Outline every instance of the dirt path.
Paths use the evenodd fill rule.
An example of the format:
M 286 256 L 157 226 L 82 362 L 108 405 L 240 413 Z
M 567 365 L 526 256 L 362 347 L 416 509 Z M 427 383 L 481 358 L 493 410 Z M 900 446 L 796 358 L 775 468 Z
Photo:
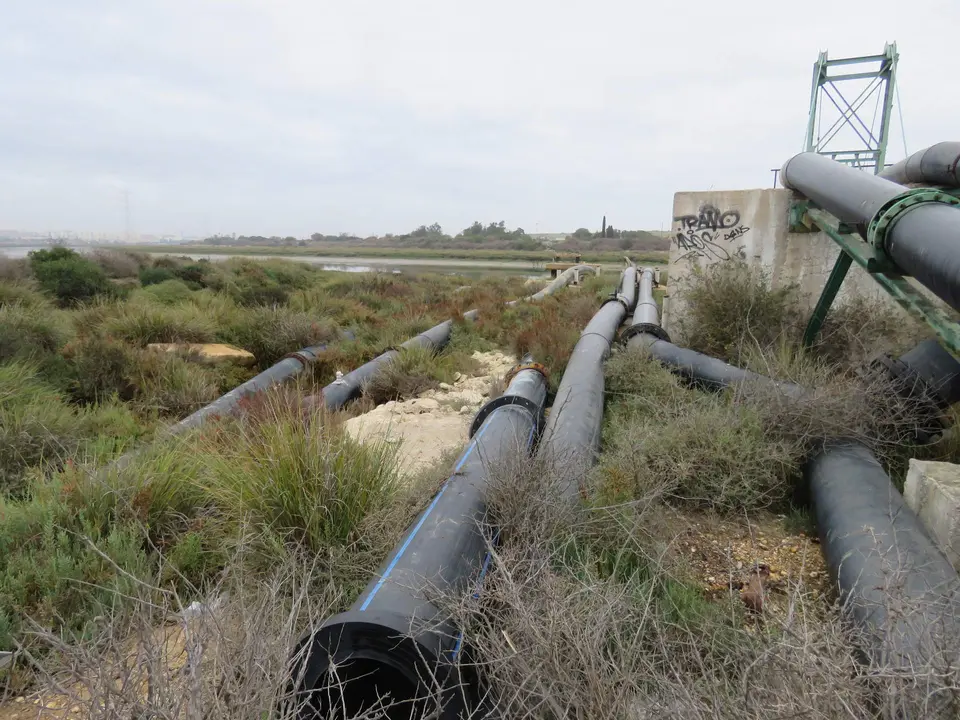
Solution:
M 486 353 L 476 352 L 472 356 L 480 369 L 474 376 L 461 375 L 452 385 L 442 384 L 439 389 L 429 391 L 417 398 L 400 402 L 389 402 L 369 412 L 346 421 L 345 428 L 350 436 L 360 441 L 379 440 L 397 444 L 400 473 L 409 478 L 436 463 L 446 452 L 463 446 L 467 441 L 469 427 L 477 411 L 489 398 L 493 381 L 504 376 L 517 362 L 513 357 L 495 351 Z

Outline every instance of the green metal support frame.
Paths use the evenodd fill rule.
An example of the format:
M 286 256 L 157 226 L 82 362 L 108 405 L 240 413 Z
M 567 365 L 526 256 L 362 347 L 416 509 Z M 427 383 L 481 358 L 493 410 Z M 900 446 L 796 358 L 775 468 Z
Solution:
M 851 228 L 844 226 L 823 210 L 812 208 L 805 204 L 798 204 L 791 211 L 792 219 L 798 221 L 810 231 L 820 230 L 827 234 L 840 248 L 840 254 L 811 316 L 803 336 L 803 344 L 809 348 L 817 338 L 832 304 L 853 261 L 865 269 L 876 282 L 903 308 L 910 314 L 928 325 L 951 352 L 960 355 L 960 325 L 902 275 L 890 270 L 885 258 L 881 256 Z
M 882 55 L 877 55 L 835 59 L 829 59 L 827 52 L 821 52 L 814 66 L 807 128 L 804 147 L 806 151 L 820 153 L 840 162 L 877 173 L 884 169 L 891 121 L 898 57 L 896 43 L 886 44 Z M 822 136 L 818 136 L 821 111 L 825 98 L 836 110 L 840 116 Z M 831 141 L 844 128 L 848 128 L 859 142 L 859 147 L 832 148 Z M 867 101 L 876 96 L 880 117 L 879 129 L 874 127 L 875 117 L 868 125 L 865 119 L 866 115 L 861 109 Z M 844 83 L 856 82 L 869 79 L 868 84 L 852 101 L 848 101 L 840 86 Z M 872 68 L 861 72 L 830 75 L 830 68 L 854 65 Z M 857 85 L 848 85 L 852 90 L 856 92 Z

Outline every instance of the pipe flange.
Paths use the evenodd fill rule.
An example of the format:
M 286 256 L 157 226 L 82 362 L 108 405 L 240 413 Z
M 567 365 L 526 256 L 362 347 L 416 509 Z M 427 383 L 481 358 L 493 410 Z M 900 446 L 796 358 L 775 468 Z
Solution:
M 542 364 L 533 362 L 515 365 L 504 377 L 504 384 L 508 386 L 515 376 L 520 372 L 524 370 L 532 370 L 538 372 L 549 382 L 549 370 Z
M 885 203 L 869 222 L 867 226 L 866 239 L 878 253 L 885 255 L 887 236 L 891 228 L 904 213 L 919 204 L 937 203 L 955 206 L 960 206 L 960 199 L 940 190 L 929 188 L 916 188 L 907 190 Z
M 308 355 L 302 351 L 294 351 L 283 356 L 280 361 L 287 359 L 296 359 L 305 367 L 318 359 L 318 356 L 312 354 Z
M 640 334 L 650 334 L 665 342 L 671 342 L 669 335 L 661 326 L 653 323 L 636 323 L 627 328 L 621 333 L 620 340 L 621 343 L 627 343 L 633 337 Z
M 508 405 L 517 405 L 529 411 L 533 419 L 535 437 L 539 437 L 544 421 L 544 416 L 539 405 L 533 401 L 519 395 L 504 395 L 487 403 L 478 411 L 471 425 L 468 437 L 472 439 L 484 422 L 495 410 Z

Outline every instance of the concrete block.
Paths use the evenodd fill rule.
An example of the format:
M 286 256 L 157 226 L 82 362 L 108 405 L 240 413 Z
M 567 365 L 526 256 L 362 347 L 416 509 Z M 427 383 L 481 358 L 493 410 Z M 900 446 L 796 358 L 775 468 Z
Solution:
M 245 366 L 253 365 L 257 359 L 252 353 L 228 344 L 212 343 L 149 343 L 146 348 L 154 351 L 163 352 L 185 353 L 195 357 L 201 362 L 212 364 L 223 363 L 232 363 Z
M 789 233 L 789 211 L 793 198 L 792 192 L 784 189 L 751 189 L 735 191 L 680 192 L 675 194 L 668 278 L 671 300 L 670 316 L 664 320 L 664 327 L 673 335 L 677 330 L 676 323 L 683 310 L 683 287 L 695 271 L 732 258 L 766 269 L 772 288 L 798 285 L 800 298 L 806 310 L 812 310 L 839 254 L 838 246 L 824 233 Z M 899 308 L 863 269 L 854 263 L 843 285 L 838 301 L 854 295 L 888 302 L 892 308 Z
M 930 536 L 939 546 L 953 566 L 960 571 L 960 464 L 910 459 L 904 491 L 904 497 L 907 504 L 918 516 Z

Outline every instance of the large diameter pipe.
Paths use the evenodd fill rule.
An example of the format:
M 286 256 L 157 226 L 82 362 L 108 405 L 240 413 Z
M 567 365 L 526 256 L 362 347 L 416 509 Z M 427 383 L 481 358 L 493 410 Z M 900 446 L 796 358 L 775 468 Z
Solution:
M 960 210 L 952 206 L 936 202 L 923 202 L 905 209 L 886 231 L 883 240 L 883 250 L 904 272 L 913 276 L 954 309 L 960 309 Z M 865 227 L 884 210 L 888 203 L 908 190 L 903 186 L 834 161 L 815 153 L 801 153 L 784 163 L 781 175 L 784 186 L 799 192 L 843 221 Z
M 960 187 L 960 142 L 947 141 L 936 144 L 914 153 L 895 164 L 882 170 L 879 176 L 899 184 L 918 184 Z
M 584 273 L 588 273 L 597 274 L 597 268 L 590 265 L 577 265 L 566 270 L 561 273 L 551 282 L 538 292 L 524 298 L 522 300 L 535 302 L 553 294 L 560 289 L 566 286 L 575 278 Z M 513 300 L 506 303 L 508 305 L 516 305 L 519 301 Z
M 615 296 L 603 305 L 586 326 L 573 350 L 557 391 L 544 431 L 541 452 L 549 454 L 559 468 L 564 468 L 560 490 L 564 497 L 570 499 L 577 497 L 579 490 L 579 476 L 586 467 L 594 463 L 599 446 L 603 409 L 604 378 L 603 364 L 609 353 L 618 328 L 636 301 L 637 270 L 631 266 L 622 273 L 620 284 Z
M 863 634 L 863 648 L 869 659 L 887 669 L 909 669 L 932 661 L 953 666 L 960 657 L 957 642 L 960 582 L 955 570 L 928 537 L 915 513 L 907 506 L 874 455 L 865 446 L 854 442 L 837 442 L 826 446 L 808 462 L 806 472 L 824 555 L 844 607 Z
M 640 272 L 639 295 L 631 326 L 624 331 L 623 337 L 627 339 L 627 347 L 633 349 L 645 348 L 654 358 L 676 374 L 697 385 L 713 391 L 746 383 L 769 386 L 790 397 L 798 398 L 804 391 L 803 387 L 787 382 L 782 382 L 729 364 L 719 359 L 671 343 L 666 332 L 661 328 L 658 307 L 652 293 L 654 271 L 650 268 L 645 268 Z
M 322 395 L 325 407 L 330 410 L 342 408 L 346 403 L 360 395 L 364 384 L 370 380 L 390 362 L 399 355 L 399 349 L 390 349 L 354 370 L 324 387 L 322 391 Z M 449 341 L 453 327 L 453 320 L 447 320 L 408 340 L 401 344 L 400 348 L 426 348 L 436 352 L 442 349 Z M 473 320 L 478 312 L 473 310 L 463 314 L 465 318 Z
M 463 639 L 430 598 L 460 594 L 481 582 L 489 561 L 487 536 L 483 529 L 486 510 L 485 493 L 491 468 L 527 454 L 538 437 L 547 390 L 546 379 L 537 368 L 519 369 L 502 397 L 488 403 L 476 416 L 472 438 L 453 468 L 452 474 L 351 608 L 327 621 L 316 633 L 302 641 L 298 653 L 302 657 L 300 690 L 311 695 L 312 717 L 353 717 L 375 706 L 378 698 L 387 695 L 399 706 L 387 713 L 387 717 L 421 717 L 429 695 L 450 681 Z M 442 692 L 446 705 L 438 717 L 457 717 L 462 690 Z

